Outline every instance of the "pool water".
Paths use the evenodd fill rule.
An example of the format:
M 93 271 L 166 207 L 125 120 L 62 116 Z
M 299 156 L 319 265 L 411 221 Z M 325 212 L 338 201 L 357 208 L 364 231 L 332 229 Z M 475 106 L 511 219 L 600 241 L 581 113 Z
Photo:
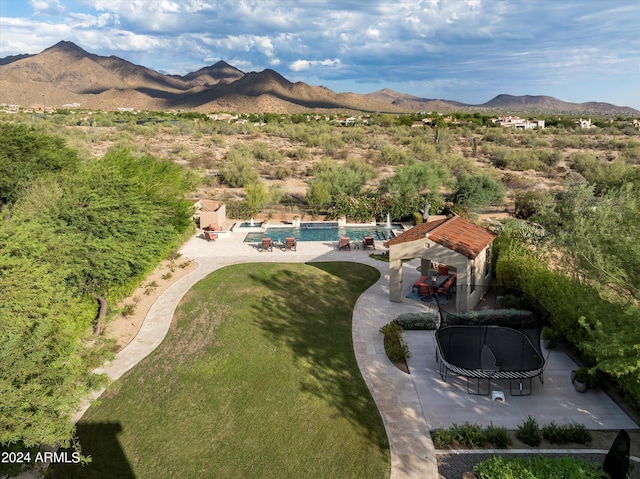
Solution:
M 240 228 L 246 228 L 261 227 L 263 222 L 261 221 L 254 221 L 253 225 L 249 222 L 244 222 L 238 225 L 237 227 Z
M 309 241 L 328 241 L 337 242 L 341 236 L 347 236 L 353 241 L 361 241 L 366 236 L 373 236 L 375 240 L 380 240 L 385 241 L 395 236 L 391 229 L 380 226 L 372 226 L 368 227 L 324 228 L 319 227 L 309 228 L 275 227 L 271 227 L 262 232 L 248 233 L 243 242 L 261 242 L 262 238 L 269 237 L 275 242 L 284 242 L 285 238 L 290 237 L 294 237 L 298 241 L 304 242 Z

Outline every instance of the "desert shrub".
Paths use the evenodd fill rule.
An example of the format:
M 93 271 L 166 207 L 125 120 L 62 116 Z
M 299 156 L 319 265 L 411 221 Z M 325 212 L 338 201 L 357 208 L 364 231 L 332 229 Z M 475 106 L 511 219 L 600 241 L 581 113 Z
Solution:
M 164 280 L 168 280 L 172 278 L 172 273 L 170 272 L 168 272 L 164 274 L 163 273 L 162 278 Z
M 220 169 L 219 174 L 223 181 L 232 187 L 243 187 L 249 184 L 257 182 L 259 178 L 256 162 L 248 151 L 243 147 L 235 147 L 228 152 L 226 160 Z
M 400 148 L 390 144 L 385 144 L 382 148 L 378 150 L 378 154 L 375 160 L 377 165 L 399 165 L 407 163 L 409 157 L 406 151 Z
M 127 317 L 132 315 L 135 313 L 136 305 L 134 304 L 127 304 L 122 308 L 121 312 L 122 316 Z
M 472 175 L 477 174 L 478 168 L 473 159 L 463 157 L 456 154 L 449 154 L 445 155 L 442 155 L 440 162 L 448 168 L 452 172 L 455 177 L 460 177 L 466 175 Z
M 483 137 L 483 141 L 487 142 L 491 142 L 499 145 L 506 146 L 515 146 L 516 143 L 514 135 L 510 129 L 500 128 L 491 128 L 486 131 Z
M 265 161 L 271 163 L 275 163 L 281 161 L 284 157 L 281 152 L 277 150 L 270 147 L 268 143 L 257 141 L 259 142 L 253 142 L 251 145 L 252 152 L 255 159 L 261 161 Z
M 559 135 L 554 138 L 553 143 L 554 148 L 573 148 L 578 149 L 583 147 L 583 140 L 581 136 L 575 135 Z
M 458 178 L 456 188 L 452 195 L 452 201 L 456 204 L 465 207 L 476 207 L 485 206 L 491 204 L 499 204 L 503 202 L 506 189 L 503 184 L 486 175 L 479 175 L 475 176 L 465 176 Z
M 521 219 L 527 219 L 543 209 L 549 207 L 553 204 L 553 196 L 549 193 L 544 191 L 534 190 L 533 191 L 521 192 L 515 192 L 515 208 L 514 217 Z
M 346 143 L 354 145 L 361 145 L 364 143 L 365 135 L 365 130 L 361 127 L 352 127 L 343 130 L 341 136 L 342 140 Z
M 507 458 L 500 456 L 495 456 L 485 461 L 478 463 L 474 468 L 474 472 L 479 479 L 545 479 L 552 478 L 575 479 L 600 479 L 604 476 L 601 466 L 587 461 L 583 459 L 564 456 L 554 458 L 536 455 L 532 457 L 521 457 Z
M 401 326 L 405 330 L 436 330 L 439 318 L 438 313 L 426 312 L 424 313 L 405 313 L 400 315 L 392 321 Z
M 591 442 L 591 435 L 584 425 L 575 423 L 569 424 L 557 425 L 554 421 L 542 427 L 542 437 L 552 444 L 568 444 L 572 443 L 585 445 Z
M 432 141 L 429 140 L 422 135 L 412 139 L 411 143 L 408 146 L 414 157 L 420 161 L 435 159 L 439 156 L 435 146 Z
M 494 446 L 494 447 L 502 449 L 510 446 L 512 442 L 506 427 L 501 427 L 495 426 L 492 424 L 486 428 L 484 432 L 486 440 L 486 442 Z
M 395 362 L 405 360 L 410 357 L 410 354 L 408 346 L 401 335 L 404 331 L 401 326 L 393 322 L 391 322 L 380 328 L 380 332 L 384 335 L 384 344 L 386 353 L 389 359 Z
M 311 154 L 310 150 L 306 147 L 302 146 L 299 146 L 292 151 L 287 154 L 291 157 L 291 158 L 299 160 L 303 160 L 309 158 Z
M 516 437 L 524 443 L 530 446 L 535 447 L 539 446 L 541 441 L 541 433 L 540 428 L 535 418 L 528 416 L 524 423 L 517 428 Z

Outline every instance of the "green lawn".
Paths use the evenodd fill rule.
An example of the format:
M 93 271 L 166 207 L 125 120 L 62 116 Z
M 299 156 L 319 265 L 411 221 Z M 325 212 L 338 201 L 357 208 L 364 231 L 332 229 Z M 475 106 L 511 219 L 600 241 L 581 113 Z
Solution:
M 84 453 L 93 456 L 92 465 L 59 468 L 54 477 L 158 479 L 162 478 L 196 479 L 211 478 L 388 478 L 390 471 L 390 453 L 382 421 L 355 362 L 351 333 L 351 315 L 357 297 L 380 277 L 377 269 L 355 263 L 261 264 L 232 265 L 217 271 L 198 283 L 182 300 L 169 333 L 160 347 L 110 388 L 79 422 L 79 435 Z

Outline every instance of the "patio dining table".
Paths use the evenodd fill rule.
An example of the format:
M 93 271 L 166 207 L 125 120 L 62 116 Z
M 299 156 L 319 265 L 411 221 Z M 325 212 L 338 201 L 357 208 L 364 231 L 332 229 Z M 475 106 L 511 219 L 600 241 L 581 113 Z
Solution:
M 450 277 L 447 275 L 439 275 L 435 274 L 437 275 L 421 276 L 413 285 L 413 291 L 417 292 L 421 286 L 429 286 L 434 293 L 438 288 L 444 284 L 444 282 Z

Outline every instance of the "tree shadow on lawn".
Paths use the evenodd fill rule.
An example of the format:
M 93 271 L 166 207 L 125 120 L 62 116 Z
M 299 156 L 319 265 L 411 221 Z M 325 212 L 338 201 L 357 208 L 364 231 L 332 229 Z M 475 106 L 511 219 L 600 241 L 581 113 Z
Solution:
M 362 435 L 382 451 L 389 451 L 389 446 L 382 420 L 358 367 L 353 349 L 352 332 L 352 316 L 355 303 L 360 295 L 379 279 L 380 273 L 375 268 L 357 263 L 307 263 L 323 272 L 312 276 L 312 283 L 309 276 L 290 269 L 280 270 L 267 278 L 252 274 L 250 278 L 272 291 L 256 307 L 256 322 L 272 342 L 286 345 L 309 372 L 311 378 L 300 385 L 303 392 L 312 394 L 330 404 L 336 411 L 336 416 L 348 419 Z

